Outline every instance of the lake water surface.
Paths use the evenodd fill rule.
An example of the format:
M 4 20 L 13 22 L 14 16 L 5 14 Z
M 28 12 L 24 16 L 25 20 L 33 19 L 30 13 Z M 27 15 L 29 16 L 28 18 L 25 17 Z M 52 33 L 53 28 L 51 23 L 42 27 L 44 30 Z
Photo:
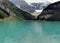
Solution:
M 8 21 L 6 22 L 0 22 L 0 43 L 60 43 L 60 22 L 56 22 L 58 21 L 54 22 L 40 21 Z

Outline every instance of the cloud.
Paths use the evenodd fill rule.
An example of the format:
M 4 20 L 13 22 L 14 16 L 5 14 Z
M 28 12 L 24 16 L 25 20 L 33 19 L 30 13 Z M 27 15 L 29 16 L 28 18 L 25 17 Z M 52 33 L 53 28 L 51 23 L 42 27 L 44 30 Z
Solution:
M 60 0 L 24 0 L 27 2 L 31 3 L 35 2 L 36 3 L 45 2 L 49 1 L 47 2 L 55 2 Z

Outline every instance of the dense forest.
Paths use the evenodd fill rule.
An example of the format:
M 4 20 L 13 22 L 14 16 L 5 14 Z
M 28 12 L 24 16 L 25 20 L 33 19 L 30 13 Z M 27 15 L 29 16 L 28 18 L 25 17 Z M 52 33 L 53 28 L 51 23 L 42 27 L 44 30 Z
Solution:
M 5 18 L 6 16 L 6 18 L 15 14 L 19 19 L 28 20 L 59 20 L 60 22 L 60 1 L 56 2 L 51 4 L 46 7 L 45 6 L 45 10 L 44 8 L 42 12 L 41 13 L 41 15 L 40 13 L 36 19 L 35 16 L 31 15 L 30 13 L 23 10 L 19 8 L 13 3 L 11 1 L 7 0 L 3 1 L 5 0 L 0 0 L 0 18 Z
M 20 9 L 13 4 L 13 3 L 8 0 L 4 1 L 5 0 L 1 1 L 1 2 L 3 6 L 2 6 L 0 10 L 2 9 L 5 9 L 3 10 L 5 11 L 1 10 L 4 12 L 1 14 L 4 15 L 3 13 L 5 12 L 7 13 L 5 14 L 10 13 L 7 15 L 11 15 L 15 14 L 18 18 L 26 20 L 32 20 L 36 18 L 29 13 Z M 4 8 L 2 8 L 2 7 L 3 7 Z M 13 14 L 12 13 L 13 11 Z M 2 16 L 1 15 L 1 17 L 2 17 Z M 3 17 L 4 17 L 5 16 L 3 16 Z

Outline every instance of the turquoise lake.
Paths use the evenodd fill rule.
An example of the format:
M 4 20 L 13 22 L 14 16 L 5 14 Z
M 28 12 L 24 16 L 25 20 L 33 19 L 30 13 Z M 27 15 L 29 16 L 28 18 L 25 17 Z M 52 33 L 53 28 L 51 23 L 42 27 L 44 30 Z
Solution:
M 60 43 L 60 22 L 58 21 L 52 21 L 54 22 L 48 21 L 7 21 L 5 22 L 0 22 L 0 43 Z

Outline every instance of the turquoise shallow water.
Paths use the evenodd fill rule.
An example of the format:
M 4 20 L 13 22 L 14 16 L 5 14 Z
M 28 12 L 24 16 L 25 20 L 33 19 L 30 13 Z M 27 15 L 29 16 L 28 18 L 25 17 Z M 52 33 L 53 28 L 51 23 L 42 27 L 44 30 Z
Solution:
M 55 21 L 57 22 L 53 22 L 39 21 L 9 21 L 5 22 L 0 22 L 0 43 L 60 43 L 60 22 Z

